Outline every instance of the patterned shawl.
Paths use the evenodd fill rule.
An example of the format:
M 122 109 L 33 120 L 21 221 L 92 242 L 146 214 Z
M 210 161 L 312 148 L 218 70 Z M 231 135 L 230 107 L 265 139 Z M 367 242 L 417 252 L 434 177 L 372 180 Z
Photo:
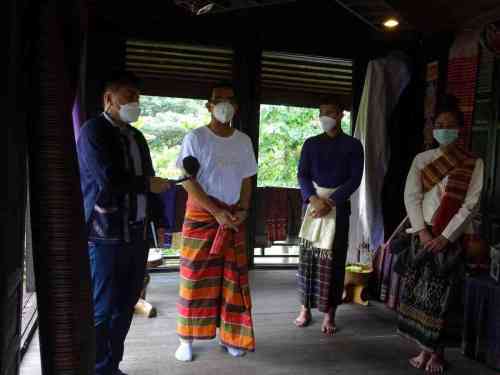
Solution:
M 425 193 L 429 191 L 448 175 L 448 180 L 442 200 L 434 219 L 432 232 L 436 236 L 440 235 L 446 227 L 450 221 L 457 213 L 463 204 L 471 181 L 473 171 L 475 167 L 476 159 L 473 155 L 457 146 L 449 146 L 443 155 L 425 167 L 422 172 L 422 181 Z

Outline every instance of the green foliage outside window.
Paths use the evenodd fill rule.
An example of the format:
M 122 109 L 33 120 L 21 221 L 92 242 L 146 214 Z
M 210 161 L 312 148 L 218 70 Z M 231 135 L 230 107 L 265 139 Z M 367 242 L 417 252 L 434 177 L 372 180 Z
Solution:
M 297 180 L 296 176 L 301 147 L 306 139 L 321 132 L 318 119 L 318 109 L 262 105 L 260 121 L 258 186 L 267 186 L 297 187 Z M 140 119 L 134 125 L 142 131 L 148 142 L 157 175 L 167 178 L 178 178 L 180 173 L 175 166 L 176 159 L 179 153 L 183 137 L 191 130 L 209 123 L 210 116 L 205 106 L 206 101 L 190 99 L 141 96 L 141 105 L 142 111 Z M 346 133 L 350 133 L 350 114 L 346 113 L 342 122 L 342 127 Z

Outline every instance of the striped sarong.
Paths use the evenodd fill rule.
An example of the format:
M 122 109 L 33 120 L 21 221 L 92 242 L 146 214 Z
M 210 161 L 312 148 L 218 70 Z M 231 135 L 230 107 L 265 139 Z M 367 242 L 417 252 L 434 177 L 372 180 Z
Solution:
M 299 296 L 301 304 L 307 308 L 317 308 L 322 312 L 327 313 L 332 306 L 331 299 L 332 266 L 333 260 L 331 254 L 325 256 L 321 256 L 320 251 L 310 248 L 310 243 L 303 242 L 300 247 L 299 264 L 297 273 L 297 277 Z
M 348 246 L 349 220 L 349 215 L 337 215 L 335 235 L 333 247 L 333 252 L 313 248 L 310 242 L 303 240 L 301 241 L 297 279 L 300 303 L 307 308 L 316 308 L 321 312 L 325 313 L 341 304 L 344 289 L 345 267 Z
M 234 348 L 249 351 L 254 351 L 255 343 L 251 310 L 251 301 L 248 277 L 247 255 L 244 241 L 245 237 L 244 225 L 240 226 L 238 232 L 221 230 L 215 218 L 191 200 L 188 200 L 183 228 L 183 245 L 181 251 L 180 274 L 180 298 L 177 305 L 179 314 L 177 326 L 177 333 L 183 339 L 187 340 L 212 339 L 216 337 L 216 331 L 219 326 L 219 338 L 222 344 Z M 223 240 L 222 246 L 217 246 L 220 250 L 214 251 L 214 243 L 220 244 Z

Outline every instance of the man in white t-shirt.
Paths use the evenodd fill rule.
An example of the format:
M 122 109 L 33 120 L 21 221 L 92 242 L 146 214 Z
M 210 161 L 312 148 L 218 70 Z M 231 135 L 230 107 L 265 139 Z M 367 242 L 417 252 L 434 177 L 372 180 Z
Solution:
M 184 157 L 195 157 L 200 163 L 198 174 L 183 184 L 188 194 L 188 199 L 183 230 L 183 246 L 181 250 L 180 279 L 180 298 L 177 306 L 179 315 L 177 329 L 181 343 L 175 354 L 179 361 L 191 361 L 193 357 L 192 342 L 196 339 L 213 339 L 219 326 L 219 342 L 233 357 L 239 357 L 255 348 L 248 277 L 247 257 L 245 243 L 245 221 L 248 215 L 252 188 L 252 177 L 257 173 L 257 165 L 251 141 L 247 135 L 231 127 L 231 122 L 238 108 L 234 90 L 230 84 L 219 84 L 213 88 L 207 106 L 212 116 L 210 124 L 192 131 L 184 139 L 177 166 L 182 169 Z

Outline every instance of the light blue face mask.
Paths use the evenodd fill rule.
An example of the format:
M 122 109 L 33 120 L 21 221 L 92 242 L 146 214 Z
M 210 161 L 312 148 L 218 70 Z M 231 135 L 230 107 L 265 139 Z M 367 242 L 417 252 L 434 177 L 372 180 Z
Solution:
M 457 129 L 434 129 L 433 134 L 434 137 L 439 144 L 445 146 L 449 145 L 455 142 L 459 137 L 459 130 Z

